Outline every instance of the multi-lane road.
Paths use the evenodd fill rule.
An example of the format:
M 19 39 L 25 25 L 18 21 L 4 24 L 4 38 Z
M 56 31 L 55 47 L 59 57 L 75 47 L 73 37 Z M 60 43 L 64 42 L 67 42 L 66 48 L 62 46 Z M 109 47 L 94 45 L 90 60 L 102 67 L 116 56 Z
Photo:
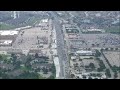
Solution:
M 61 79 L 65 79 L 68 78 L 68 71 L 69 65 L 67 57 L 67 54 L 65 49 L 64 36 L 62 32 L 62 26 L 59 21 L 60 19 L 56 13 L 54 12 L 50 12 L 50 13 L 53 18 L 53 23 L 55 26 L 56 33 L 57 43 L 57 48 L 59 60 L 60 66 L 60 77 Z

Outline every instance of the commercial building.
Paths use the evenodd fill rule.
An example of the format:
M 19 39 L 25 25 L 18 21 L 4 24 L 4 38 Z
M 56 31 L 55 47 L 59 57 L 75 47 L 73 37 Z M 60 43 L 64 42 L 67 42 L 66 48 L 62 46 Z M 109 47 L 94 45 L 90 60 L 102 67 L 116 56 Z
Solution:
M 0 35 L 3 36 L 11 35 L 15 35 L 18 34 L 18 31 L 12 30 L 6 30 L 8 31 L 4 30 L 6 31 L 0 31 Z
M 0 40 L 0 46 L 11 46 L 12 44 L 12 40 Z
M 11 46 L 14 41 L 15 41 L 18 34 L 18 31 L 12 30 L 3 30 L 5 31 L 0 31 L 0 46 Z
M 7 52 L 7 54 L 13 54 L 11 53 L 18 54 L 23 54 L 21 49 L 8 49 Z
M 88 29 L 83 32 L 94 33 L 104 33 L 106 31 L 102 29 L 98 29 L 93 28 L 89 29 Z
M 95 53 L 96 52 L 85 50 L 79 50 L 81 51 L 76 51 L 76 54 L 83 55 L 83 56 L 86 55 L 94 55 Z

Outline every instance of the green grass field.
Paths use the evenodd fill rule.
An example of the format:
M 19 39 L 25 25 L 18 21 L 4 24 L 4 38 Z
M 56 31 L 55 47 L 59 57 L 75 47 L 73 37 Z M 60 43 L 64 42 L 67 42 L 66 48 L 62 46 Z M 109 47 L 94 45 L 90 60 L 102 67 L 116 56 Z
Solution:
M 113 27 L 106 29 L 106 33 L 109 33 L 120 34 L 120 27 Z
M 4 62 L 8 63 L 12 60 L 11 59 L 10 60 L 11 56 L 2 54 L 0 54 L 0 61 L 6 61 Z
M 39 18 L 32 17 L 28 18 L 28 19 L 23 22 L 25 23 L 20 23 L 18 26 L 7 24 L 0 22 L 0 30 L 8 30 L 22 27 L 29 25 L 32 26 L 36 23 L 40 23 L 38 22 L 42 19 Z
M 0 30 L 5 30 L 14 29 L 15 27 L 14 26 L 2 23 L 0 23 Z

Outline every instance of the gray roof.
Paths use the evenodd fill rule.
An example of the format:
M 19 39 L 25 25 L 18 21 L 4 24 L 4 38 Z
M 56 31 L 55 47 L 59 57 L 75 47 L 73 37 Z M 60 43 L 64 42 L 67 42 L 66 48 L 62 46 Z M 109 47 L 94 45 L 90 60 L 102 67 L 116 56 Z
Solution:
M 38 49 L 32 49 L 34 50 L 30 50 L 29 53 L 42 53 L 42 51 Z

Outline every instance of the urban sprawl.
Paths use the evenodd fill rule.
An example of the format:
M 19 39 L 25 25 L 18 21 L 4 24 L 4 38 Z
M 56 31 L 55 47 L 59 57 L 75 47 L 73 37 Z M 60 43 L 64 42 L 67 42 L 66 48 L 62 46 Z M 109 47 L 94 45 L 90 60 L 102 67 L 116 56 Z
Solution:
M 0 11 L 0 78 L 3 79 L 120 79 L 120 25 L 120 19 L 119 21 L 120 16 L 119 11 L 4 11 Z

